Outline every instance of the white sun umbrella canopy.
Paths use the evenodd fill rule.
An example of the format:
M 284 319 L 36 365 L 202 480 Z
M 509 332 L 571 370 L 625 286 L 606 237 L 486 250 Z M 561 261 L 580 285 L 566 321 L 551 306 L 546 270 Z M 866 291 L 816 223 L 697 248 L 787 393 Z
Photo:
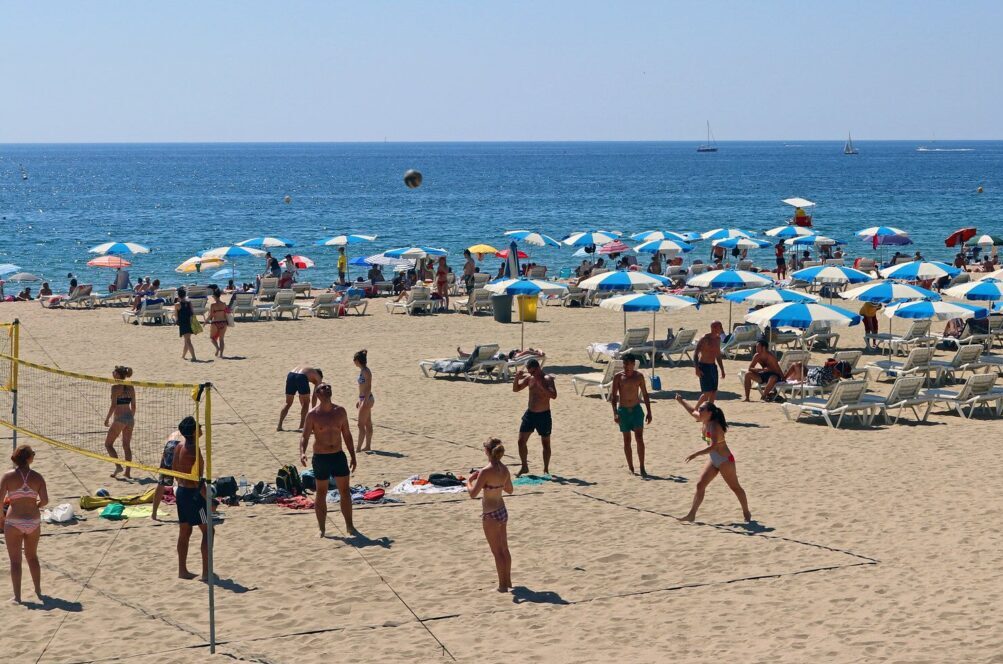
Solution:
M 722 288 L 727 289 L 759 287 L 773 285 L 773 279 L 762 274 L 741 270 L 728 269 L 709 271 L 692 277 L 686 281 L 688 286 L 700 288 Z
M 927 299 L 934 300 L 940 300 L 940 296 L 930 290 L 913 285 L 891 281 L 883 281 L 877 283 L 869 284 L 847 291 L 838 294 L 842 298 L 874 303 L 881 303 L 885 304 L 897 301 L 906 301 Z
M 772 328 L 787 327 L 805 329 L 815 322 L 823 322 L 835 326 L 845 327 L 858 324 L 862 318 L 858 315 L 845 309 L 821 303 L 783 303 L 770 306 L 751 312 L 744 317 L 746 321 L 764 328 L 768 326 Z
M 505 231 L 504 235 L 508 236 L 531 245 L 542 247 L 548 246 L 555 247 L 561 246 L 560 241 L 548 235 L 538 232 L 527 230 L 512 230 L 510 231 Z
M 719 246 L 728 249 L 759 249 L 772 246 L 770 242 L 749 237 L 733 237 L 731 238 L 713 240 L 712 246 Z
M 655 230 L 638 232 L 631 236 L 631 239 L 645 243 L 653 241 L 664 240 L 672 240 L 678 242 L 690 242 L 696 234 L 698 238 L 700 234 L 680 233 L 671 231 Z
M 748 238 L 752 236 L 752 233 L 736 228 L 719 228 L 703 233 L 701 237 L 706 240 L 720 240 L 732 238 Z
M 635 253 L 660 253 L 671 254 L 686 253 L 691 251 L 695 248 L 687 243 L 680 240 L 666 239 L 658 239 L 646 241 L 634 248 Z
M 317 244 L 323 246 L 345 246 L 353 244 L 357 244 L 375 241 L 378 237 L 374 235 L 349 234 L 347 235 L 340 235 L 324 240 L 317 241 Z
M 292 247 L 294 243 L 287 239 L 267 236 L 248 239 L 237 243 L 237 246 L 264 249 L 283 247 Z
M 874 279 L 871 275 L 853 268 L 836 265 L 821 265 L 792 272 L 791 277 L 796 280 L 818 283 L 844 284 L 865 283 Z
M 882 277 L 889 279 L 916 280 L 938 279 L 945 276 L 950 277 L 956 276 L 961 270 L 945 263 L 937 261 L 913 261 L 902 263 L 878 271 Z
M 565 237 L 562 241 L 563 244 L 569 246 L 577 246 L 602 245 L 616 240 L 620 234 L 609 231 L 597 230 L 595 231 L 586 231 L 573 233 Z
M 392 258 L 419 259 L 431 256 L 443 256 L 448 253 L 445 249 L 422 246 L 417 246 L 413 247 L 407 247 L 390 250 L 383 252 L 383 255 Z
M 654 381 L 654 369 L 656 333 L 656 315 L 660 312 L 671 312 L 699 305 L 698 300 L 689 297 L 660 293 L 636 293 L 608 298 L 599 303 L 601 308 L 624 312 L 625 321 L 627 312 L 652 312 L 652 328 L 649 337 L 652 343 L 651 368 L 652 381 Z
M 580 282 L 578 286 L 585 290 L 600 290 L 604 291 L 617 290 L 631 290 L 637 287 L 652 287 L 672 284 L 671 280 L 663 276 L 641 271 L 630 271 L 621 270 L 605 273 L 591 277 Z
M 996 301 L 1003 300 L 1003 281 L 996 278 L 985 278 L 980 280 L 957 285 L 942 291 L 947 295 L 961 299 L 987 301 Z
M 825 236 L 809 234 L 786 239 L 784 243 L 787 246 L 832 246 L 840 243 L 836 240 Z
M 88 250 L 91 253 L 106 255 L 143 254 L 150 253 L 150 249 L 140 244 L 129 242 L 109 242 L 95 246 Z
M 253 257 L 260 257 L 264 256 L 266 252 L 256 248 L 237 246 L 226 246 L 219 247 L 205 251 L 200 256 L 204 259 L 209 259 L 216 258 L 225 260 L 228 259 L 235 259 Z
M 414 259 L 388 257 L 382 253 L 378 253 L 365 258 L 366 262 L 371 265 L 386 266 L 392 266 L 396 267 L 401 266 L 405 266 L 408 270 L 416 264 Z

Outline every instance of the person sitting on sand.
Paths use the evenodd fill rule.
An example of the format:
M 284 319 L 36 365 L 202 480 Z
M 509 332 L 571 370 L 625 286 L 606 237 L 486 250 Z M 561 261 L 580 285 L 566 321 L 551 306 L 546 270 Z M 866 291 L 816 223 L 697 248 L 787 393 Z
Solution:
M 32 301 L 33 299 L 30 287 L 25 287 L 16 297 L 17 301 Z
M 505 451 L 502 442 L 496 438 L 491 438 L 482 446 L 489 461 L 487 466 L 472 473 L 467 480 L 466 487 L 471 498 L 476 499 L 483 491 L 482 504 L 482 528 L 494 558 L 498 577 L 498 592 L 506 592 L 512 587 L 511 574 L 512 561 L 508 546 L 507 535 L 508 514 L 503 497 L 503 492 L 511 495 L 514 489 L 510 472 L 502 461 Z
M 53 293 L 48 282 L 43 282 L 43 283 L 38 294 L 39 298 L 52 296 Z
M 609 401 L 613 409 L 613 417 L 622 435 L 624 453 L 629 471 L 634 475 L 633 455 L 631 445 L 631 433 L 636 443 L 641 477 L 648 477 L 644 466 L 645 452 L 643 433 L 645 424 L 650 424 L 652 420 L 651 405 L 644 375 L 636 371 L 637 357 L 630 353 L 626 353 L 621 357 L 623 370 L 615 375 L 612 384 Z M 643 401 L 644 410 L 640 407 Z
M 314 439 L 311 462 L 316 484 L 315 513 L 321 538 L 326 534 L 327 495 L 330 478 L 334 477 L 339 495 L 340 508 L 349 534 L 355 534 L 352 511 L 352 501 L 349 483 L 350 475 L 356 468 L 357 463 L 350 426 L 346 409 L 331 402 L 332 389 L 329 384 L 321 383 L 314 392 L 318 402 L 306 417 L 300 444 L 300 464 L 306 467 L 306 451 L 311 435 Z M 351 460 L 349 465 L 343 447 L 347 447 Z
M 678 393 L 675 400 L 701 425 L 701 435 L 706 444 L 705 447 L 687 456 L 686 461 L 690 461 L 701 455 L 708 454 L 709 459 L 702 472 L 696 488 L 690 511 L 680 520 L 693 522 L 704 497 L 706 488 L 719 472 L 740 502 L 744 519 L 748 522 L 752 520 L 745 492 L 738 482 L 735 458 L 728 447 L 725 438 L 728 425 L 723 411 L 713 403 L 706 403 L 693 409 Z
M 761 338 L 756 345 L 756 349 L 744 379 L 744 388 L 745 392 L 744 401 L 749 402 L 752 383 L 763 385 L 763 400 L 767 401 L 772 399 L 774 395 L 774 389 L 778 381 L 783 380 L 784 376 L 777 358 L 769 349 L 768 343 Z
M 29 445 L 18 445 L 11 456 L 14 468 L 0 477 L 0 505 L 4 506 L 0 511 L 0 529 L 3 533 L 10 563 L 10 573 L 13 589 L 12 602 L 21 604 L 22 556 L 26 559 L 36 595 L 40 601 L 45 601 L 40 585 L 40 564 L 37 553 L 41 532 L 41 511 L 48 503 L 46 482 L 38 472 L 29 468 L 36 455 Z
M 206 526 L 210 517 L 209 503 L 204 480 L 178 479 L 175 498 L 179 524 L 179 531 L 177 544 L 178 562 L 178 577 L 187 580 L 197 577 L 187 569 L 187 560 L 190 538 L 194 527 L 198 527 L 202 534 L 201 549 L 202 566 L 201 581 L 208 581 L 208 549 Z M 172 461 L 172 470 L 184 474 L 193 474 L 201 479 L 204 469 L 204 463 L 197 439 L 197 425 L 193 416 L 187 416 L 179 424 L 177 429 L 184 441 L 175 446 Z

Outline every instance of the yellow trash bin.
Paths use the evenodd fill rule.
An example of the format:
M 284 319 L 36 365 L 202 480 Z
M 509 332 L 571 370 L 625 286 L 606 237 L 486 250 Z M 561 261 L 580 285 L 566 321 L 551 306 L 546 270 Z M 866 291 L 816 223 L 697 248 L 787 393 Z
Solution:
M 521 322 L 537 322 L 537 307 L 538 297 L 531 295 L 520 295 L 518 298 L 518 309 Z

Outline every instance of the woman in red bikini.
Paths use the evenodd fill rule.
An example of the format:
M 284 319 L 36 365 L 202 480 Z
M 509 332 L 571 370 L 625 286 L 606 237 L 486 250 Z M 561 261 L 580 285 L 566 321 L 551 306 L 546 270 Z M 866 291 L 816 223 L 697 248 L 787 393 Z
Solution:
M 448 279 L 448 269 L 445 256 L 441 256 L 438 260 L 438 266 L 435 275 L 435 290 L 437 294 L 442 299 L 446 312 L 449 308 Z
M 507 540 L 507 526 L 508 516 L 503 497 L 503 492 L 513 494 L 513 486 L 510 472 L 501 460 L 504 455 L 504 446 L 499 439 L 493 438 L 484 443 L 484 449 L 490 463 L 480 470 L 471 474 L 467 481 L 467 489 L 471 498 L 476 499 L 483 490 L 482 507 L 482 526 L 488 543 L 495 560 L 498 577 L 498 592 L 506 592 L 512 588 L 511 573 L 512 562 Z
M 0 509 L 0 522 L 10 560 L 10 573 L 14 593 L 12 602 L 21 603 L 22 555 L 27 561 L 36 596 L 44 602 L 40 584 L 40 565 L 37 553 L 40 536 L 41 510 L 48 502 L 45 480 L 39 473 L 29 469 L 35 455 L 31 447 L 26 445 L 18 445 L 11 457 L 15 467 L 0 478 L 0 505 L 9 500 L 9 506 L 4 510 Z

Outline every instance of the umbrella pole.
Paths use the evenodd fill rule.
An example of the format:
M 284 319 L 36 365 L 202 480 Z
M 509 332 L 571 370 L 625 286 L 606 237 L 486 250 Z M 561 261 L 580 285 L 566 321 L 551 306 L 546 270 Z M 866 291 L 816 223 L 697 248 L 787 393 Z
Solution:
M 656 334 L 656 320 L 657 310 L 653 312 L 652 324 L 651 341 L 651 347 L 652 351 L 651 356 L 651 378 L 653 383 L 655 375 L 655 364 L 656 342 L 655 336 Z
M 729 300 L 729 313 L 728 328 L 729 332 L 732 328 L 732 310 L 733 304 L 731 300 Z
M 626 323 L 626 310 L 624 310 L 623 313 L 623 331 L 625 335 L 626 333 L 627 328 Z
M 520 344 L 520 349 L 525 351 L 524 336 L 524 319 L 523 321 L 520 315 L 520 325 L 521 329 Z

